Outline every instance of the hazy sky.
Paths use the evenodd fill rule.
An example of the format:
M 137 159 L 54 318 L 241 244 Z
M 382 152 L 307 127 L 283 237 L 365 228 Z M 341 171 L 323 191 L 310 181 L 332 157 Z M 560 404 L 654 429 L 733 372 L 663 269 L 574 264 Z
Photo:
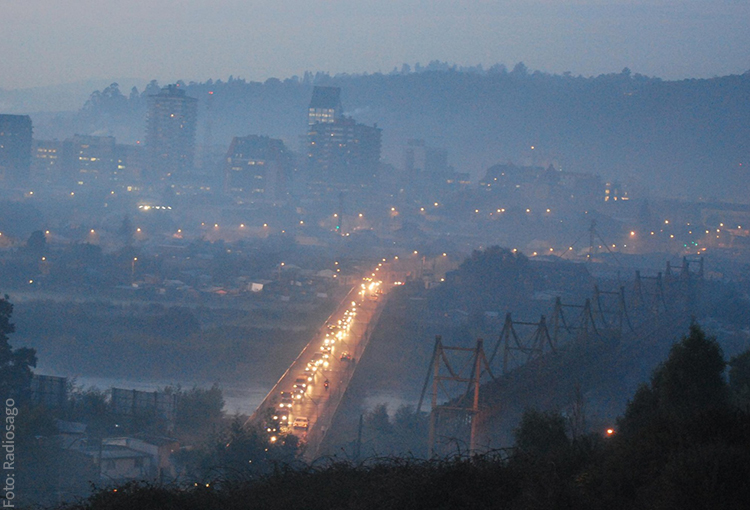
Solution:
M 634 72 L 671 79 L 743 73 L 750 67 L 750 0 L 493 0 L 268 0 L 0 0 L 0 88 L 10 89 L 66 83 L 93 78 L 156 78 L 160 81 L 225 79 L 230 75 L 253 80 L 300 75 L 304 70 L 338 72 L 387 72 L 402 64 L 438 60 L 465 65 L 503 63 L 510 68 L 520 60 L 532 69 L 588 75 L 620 71 L 626 65 Z

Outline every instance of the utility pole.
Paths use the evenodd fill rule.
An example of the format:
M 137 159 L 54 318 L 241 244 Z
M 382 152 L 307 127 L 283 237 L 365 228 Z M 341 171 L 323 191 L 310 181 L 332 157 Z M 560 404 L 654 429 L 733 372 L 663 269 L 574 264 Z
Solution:
M 479 414 L 479 395 L 480 387 L 481 365 L 483 354 L 483 340 L 478 338 L 474 359 L 473 375 L 474 397 L 471 412 L 470 454 L 474 454 L 477 453 L 477 434 Z
M 433 386 L 430 417 L 428 439 L 428 458 L 432 458 L 434 454 L 435 436 L 435 426 L 437 411 L 437 397 L 439 376 L 440 358 L 443 355 L 442 348 L 441 336 L 436 336 L 435 348 L 433 356 Z
M 355 446 L 355 451 L 354 453 L 355 461 L 359 461 L 361 453 L 362 434 L 363 430 L 363 414 L 360 414 L 358 428 L 357 440 Z

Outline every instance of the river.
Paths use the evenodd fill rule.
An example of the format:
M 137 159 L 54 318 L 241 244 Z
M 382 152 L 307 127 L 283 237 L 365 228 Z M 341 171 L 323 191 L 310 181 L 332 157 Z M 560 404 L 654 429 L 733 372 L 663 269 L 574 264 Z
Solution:
M 103 390 L 107 390 L 113 387 L 124 389 L 144 391 L 153 391 L 160 390 L 167 386 L 181 386 L 188 389 L 194 386 L 201 388 L 209 388 L 215 383 L 210 381 L 164 380 L 131 380 L 119 378 L 93 377 L 80 376 L 75 378 L 75 386 L 82 386 L 86 389 L 93 387 Z M 229 416 L 236 413 L 250 415 L 260 404 L 274 383 L 242 385 L 236 384 L 225 385 L 219 382 L 218 385 L 221 389 L 225 403 L 224 410 Z

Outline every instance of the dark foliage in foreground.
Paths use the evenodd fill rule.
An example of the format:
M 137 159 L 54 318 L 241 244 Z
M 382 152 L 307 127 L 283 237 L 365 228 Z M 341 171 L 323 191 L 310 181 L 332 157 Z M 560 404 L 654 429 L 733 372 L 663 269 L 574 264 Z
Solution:
M 518 473 L 493 455 L 470 459 L 466 458 L 447 461 L 422 461 L 398 459 L 383 460 L 369 465 L 356 466 L 345 463 L 332 463 L 320 468 L 310 468 L 306 470 L 282 470 L 259 481 L 239 481 L 181 488 L 169 488 L 138 484 L 127 485 L 116 490 L 102 490 L 83 503 L 66 507 L 66 510 L 113 510 L 137 508 L 143 510 L 173 508 L 187 510 L 305 508 L 309 509 L 422 508 L 438 509 L 471 508 L 519 508 L 515 504 L 521 485 Z
M 102 489 L 86 501 L 65 507 L 61 510 L 178 509 L 356 509 L 464 509 L 633 509 L 750 508 L 750 415 L 733 403 L 732 387 L 747 379 L 746 368 L 735 360 L 728 385 L 723 376 L 725 365 L 722 352 L 715 340 L 705 336 L 698 326 L 692 326 L 689 335 L 673 346 L 668 359 L 656 369 L 649 384 L 642 386 L 632 399 L 612 438 L 593 435 L 570 438 L 566 432 L 564 418 L 556 413 L 527 410 L 516 431 L 516 448 L 510 452 L 496 452 L 480 456 L 427 461 L 411 459 L 375 459 L 359 465 L 335 462 L 299 469 L 286 468 L 279 464 L 273 472 L 256 478 L 236 476 L 207 484 L 173 487 L 133 484 L 114 489 Z

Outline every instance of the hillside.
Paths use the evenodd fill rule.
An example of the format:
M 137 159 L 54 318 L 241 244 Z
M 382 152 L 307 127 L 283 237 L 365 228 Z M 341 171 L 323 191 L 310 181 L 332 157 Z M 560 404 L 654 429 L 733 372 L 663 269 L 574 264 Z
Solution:
M 384 159 L 400 168 L 407 138 L 423 138 L 432 146 L 448 148 L 450 164 L 476 178 L 489 166 L 498 162 L 535 163 L 553 162 L 568 171 L 597 173 L 608 179 L 621 180 L 639 193 L 657 189 L 667 196 L 713 197 L 734 190 L 732 200 L 747 202 L 746 185 L 750 163 L 746 141 L 750 135 L 750 74 L 697 80 L 667 81 L 631 73 L 626 69 L 621 73 L 587 78 L 531 72 L 520 63 L 510 72 L 499 66 L 488 71 L 455 69 L 448 66 L 427 67 L 418 72 L 383 74 L 331 76 L 320 74 L 261 83 L 236 80 L 182 83 L 188 95 L 200 99 L 198 144 L 206 143 L 205 129 L 210 118 L 212 144 L 226 148 L 234 135 L 261 134 L 281 138 L 295 150 L 305 129 L 305 114 L 314 84 L 341 87 L 345 113 L 368 125 L 376 123 L 383 129 Z M 133 143 L 144 136 L 146 96 L 159 89 L 153 81 L 143 90 L 120 91 L 117 86 L 95 92 L 76 116 L 35 117 L 35 135 L 40 138 L 65 138 L 75 133 L 112 134 L 122 143 Z
M 143 509 L 269 509 L 290 507 L 360 509 L 403 508 L 447 509 L 462 508 L 547 509 L 571 508 L 598 509 L 746 508 L 750 500 L 748 451 L 750 417 L 744 407 L 747 403 L 748 353 L 730 362 L 728 382 L 724 374 L 727 363 L 718 344 L 696 326 L 669 350 L 668 358 L 653 372 L 649 382 L 640 387 L 617 422 L 617 429 L 607 434 L 571 434 L 561 413 L 532 411 L 525 412 L 515 433 L 516 447 L 486 454 L 419 461 L 412 458 L 371 459 L 358 464 L 327 460 L 315 466 L 275 466 L 262 475 L 239 471 L 225 479 L 196 481 L 192 484 L 168 487 L 143 483 L 106 488 L 83 501 L 62 507 L 68 510 Z
M 545 313 L 549 335 L 554 336 L 554 301 L 532 300 L 532 296 L 550 285 L 541 276 L 545 264 L 528 264 L 523 257 L 495 247 L 471 255 L 451 279 L 437 288 L 426 290 L 415 285 L 393 291 L 329 434 L 324 452 L 351 456 L 360 414 L 366 417 L 362 451 L 372 455 L 391 453 L 425 455 L 426 437 L 398 446 L 391 436 L 378 438 L 377 430 L 368 431 L 368 419 L 374 419 L 377 404 L 388 404 L 388 412 L 397 419 L 399 404 L 416 404 L 429 373 L 436 335 L 440 335 L 444 346 L 474 348 L 477 338 L 484 338 L 484 349 L 496 381 L 484 373 L 480 393 L 480 441 L 482 447 L 499 448 L 513 444 L 513 433 L 523 412 L 529 409 L 581 414 L 581 427 L 592 432 L 610 427 L 635 392 L 668 353 L 671 347 L 688 329 L 692 316 L 711 334 L 716 334 L 727 357 L 737 355 L 750 345 L 746 319 L 750 304 L 730 283 L 698 279 L 694 274 L 689 280 L 672 280 L 658 308 L 636 306 L 633 281 L 624 273 L 622 282 L 590 277 L 583 267 L 577 278 L 558 283 L 566 290 L 561 299 L 565 305 L 582 305 L 587 297 L 594 303 L 589 322 L 589 335 L 573 328 L 580 327 L 581 308 L 566 308 L 566 322 L 572 332 L 560 330 L 556 353 L 545 344 L 543 355 L 520 367 L 523 356 L 518 350 L 509 350 L 509 370 L 504 374 L 505 341 L 500 341 L 506 311 L 511 313 L 514 321 L 535 322 Z M 628 312 L 621 329 L 617 327 L 616 298 L 603 292 L 617 290 L 623 284 Z M 441 381 L 437 402 L 459 397 L 468 385 Z M 517 323 L 514 328 L 521 344 L 529 347 L 536 327 Z M 451 365 L 468 378 L 468 356 L 446 353 Z M 437 434 L 468 441 L 467 430 L 448 426 Z M 422 411 L 430 411 L 432 382 L 428 383 Z M 595 283 L 601 290 L 602 315 L 593 294 Z M 560 261 L 556 266 L 560 272 L 577 265 Z M 450 374 L 442 362 L 439 375 L 446 377 Z M 721 315 L 721 309 L 735 311 Z M 644 289 L 644 297 L 653 290 Z M 694 303 L 685 298 L 694 295 Z

